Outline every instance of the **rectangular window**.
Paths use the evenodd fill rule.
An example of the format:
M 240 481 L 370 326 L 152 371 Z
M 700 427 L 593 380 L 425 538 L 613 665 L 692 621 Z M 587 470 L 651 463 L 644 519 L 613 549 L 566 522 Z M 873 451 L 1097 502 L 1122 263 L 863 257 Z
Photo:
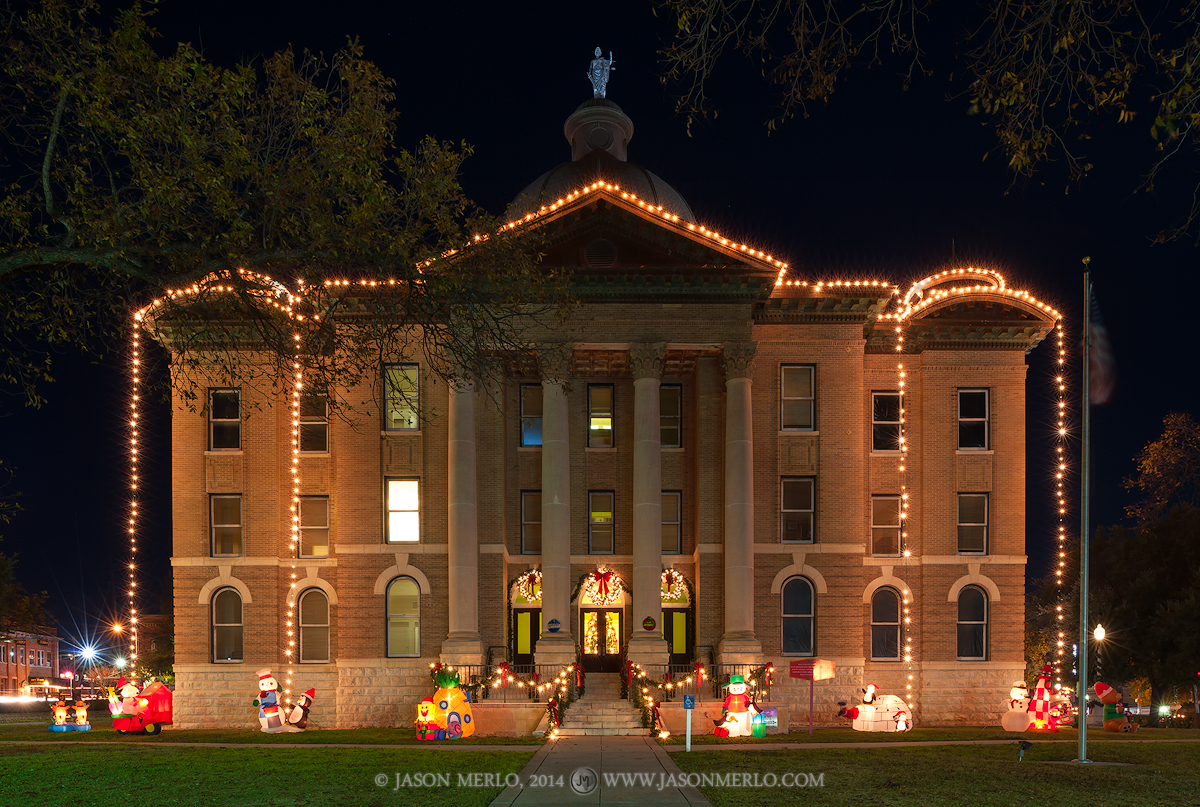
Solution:
M 660 389 L 660 440 L 662 448 L 682 448 L 682 414 L 681 409 L 682 389 L 681 385 L 662 385 Z
M 417 364 L 400 364 L 385 366 L 385 401 L 384 412 L 385 416 L 384 429 L 389 430 L 417 430 L 419 426 L 419 369 Z
M 541 385 L 520 385 L 521 446 L 542 446 L 543 402 L 543 389 Z
M 897 393 L 886 393 L 874 392 L 872 396 L 872 452 L 900 451 L 901 396 Z
M 957 540 L 958 554 L 986 554 L 988 550 L 988 494 L 958 493 Z
M 786 542 L 811 543 L 814 541 L 815 487 L 815 478 L 781 478 L 781 541 Z
M 661 495 L 662 525 L 661 523 L 662 554 L 678 554 L 682 553 L 681 506 L 681 499 L 682 495 L 680 491 L 664 491 Z
M 614 446 L 613 414 L 614 398 L 614 387 L 610 385 L 603 385 L 591 384 L 588 388 L 588 435 L 587 446 L 593 448 L 610 448 Z
M 541 491 L 522 491 L 521 496 L 521 551 L 525 554 L 541 554 L 541 514 L 542 500 Z
M 959 389 L 958 394 L 958 449 L 963 450 L 985 450 L 989 448 L 989 421 L 990 417 L 989 398 L 989 391 L 985 389 Z
M 242 495 L 210 495 L 210 516 L 212 553 L 213 557 L 230 556 L 241 556 L 243 551 L 242 508 Z
M 329 557 L 330 543 L 329 514 L 329 498 L 324 496 L 301 497 L 299 504 L 300 553 L 302 557 Z
M 614 502 L 615 494 L 611 491 L 589 491 L 589 552 L 593 554 L 612 554 L 614 550 Z
M 19 663 L 23 665 L 25 664 L 25 648 L 21 647 L 23 648 L 19 648 Z
M 901 552 L 901 500 L 899 496 L 889 495 L 871 496 L 871 551 L 874 556 L 899 556 Z
M 386 479 L 386 543 L 407 543 L 420 542 L 419 494 L 419 481 L 414 479 Z
M 815 378 L 815 365 L 781 365 L 781 428 L 785 430 L 814 430 Z
M 209 393 L 209 450 L 241 450 L 240 389 L 211 389 Z
M 325 395 L 302 395 L 299 410 L 299 450 L 303 453 L 328 453 L 329 442 L 328 400 Z

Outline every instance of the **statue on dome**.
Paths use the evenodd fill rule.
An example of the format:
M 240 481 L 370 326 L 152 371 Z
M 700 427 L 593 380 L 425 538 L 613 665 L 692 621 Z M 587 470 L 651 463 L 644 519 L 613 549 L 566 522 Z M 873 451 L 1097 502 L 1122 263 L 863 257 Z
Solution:
M 606 98 L 606 88 L 611 70 L 615 69 L 611 51 L 608 59 L 603 59 L 601 48 L 597 46 L 594 52 L 595 57 L 590 63 L 587 75 L 593 87 L 593 98 Z

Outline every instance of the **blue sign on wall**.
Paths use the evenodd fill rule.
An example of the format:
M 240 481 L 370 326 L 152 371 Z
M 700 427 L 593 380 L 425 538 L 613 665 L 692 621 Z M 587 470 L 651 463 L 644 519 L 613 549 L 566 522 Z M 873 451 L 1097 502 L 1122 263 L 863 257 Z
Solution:
M 686 694 L 684 697 L 684 708 L 687 710 L 691 710 L 695 708 L 695 696 L 691 694 Z
M 548 632 L 554 633 L 558 633 L 561 628 L 561 622 L 557 619 L 551 619 L 547 624 Z

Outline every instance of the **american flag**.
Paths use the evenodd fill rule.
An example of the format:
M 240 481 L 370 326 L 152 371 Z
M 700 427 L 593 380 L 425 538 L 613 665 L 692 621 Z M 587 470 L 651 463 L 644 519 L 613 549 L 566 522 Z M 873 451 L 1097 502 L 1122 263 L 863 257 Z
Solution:
M 1091 403 L 1099 405 L 1107 403 L 1114 395 L 1116 384 L 1116 371 L 1114 358 L 1107 330 L 1104 326 L 1094 292 L 1089 284 L 1088 293 L 1090 304 L 1089 374 L 1089 392 Z

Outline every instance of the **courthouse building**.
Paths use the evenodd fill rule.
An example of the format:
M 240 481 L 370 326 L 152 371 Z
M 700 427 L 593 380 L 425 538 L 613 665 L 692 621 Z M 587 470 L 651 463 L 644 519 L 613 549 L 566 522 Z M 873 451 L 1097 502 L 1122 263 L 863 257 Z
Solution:
M 805 719 L 809 688 L 787 680 L 788 660 L 818 657 L 835 662 L 836 678 L 818 684 L 818 721 L 829 721 L 839 699 L 853 699 L 867 682 L 910 700 L 918 725 L 993 722 L 1013 681 L 1023 677 L 1027 354 L 1055 328 L 1058 314 L 991 272 L 964 268 L 923 278 L 800 276 L 773 257 L 721 235 L 719 222 L 698 222 L 684 199 L 661 178 L 627 158 L 634 125 L 615 103 L 599 97 L 582 104 L 565 122 L 572 156 L 515 195 L 512 218 L 542 230 L 547 268 L 568 270 L 580 305 L 562 328 L 531 334 L 529 356 L 508 363 L 504 378 L 450 386 L 412 356 L 396 356 L 377 383 L 346 391 L 355 400 L 374 400 L 353 424 L 329 416 L 323 399 L 306 397 L 300 416 L 297 467 L 299 549 L 292 553 L 292 422 L 287 391 L 274 398 L 248 388 L 211 387 L 204 414 L 175 408 L 172 427 L 177 726 L 251 725 L 259 668 L 271 668 L 296 691 L 315 687 L 314 723 L 327 727 L 411 724 L 415 704 L 431 693 L 430 663 L 560 665 L 579 658 L 592 674 L 617 670 L 623 656 L 647 665 L 776 664 L 775 702 L 795 704 L 793 723 Z M 297 649 L 290 665 L 283 654 L 293 612 Z

